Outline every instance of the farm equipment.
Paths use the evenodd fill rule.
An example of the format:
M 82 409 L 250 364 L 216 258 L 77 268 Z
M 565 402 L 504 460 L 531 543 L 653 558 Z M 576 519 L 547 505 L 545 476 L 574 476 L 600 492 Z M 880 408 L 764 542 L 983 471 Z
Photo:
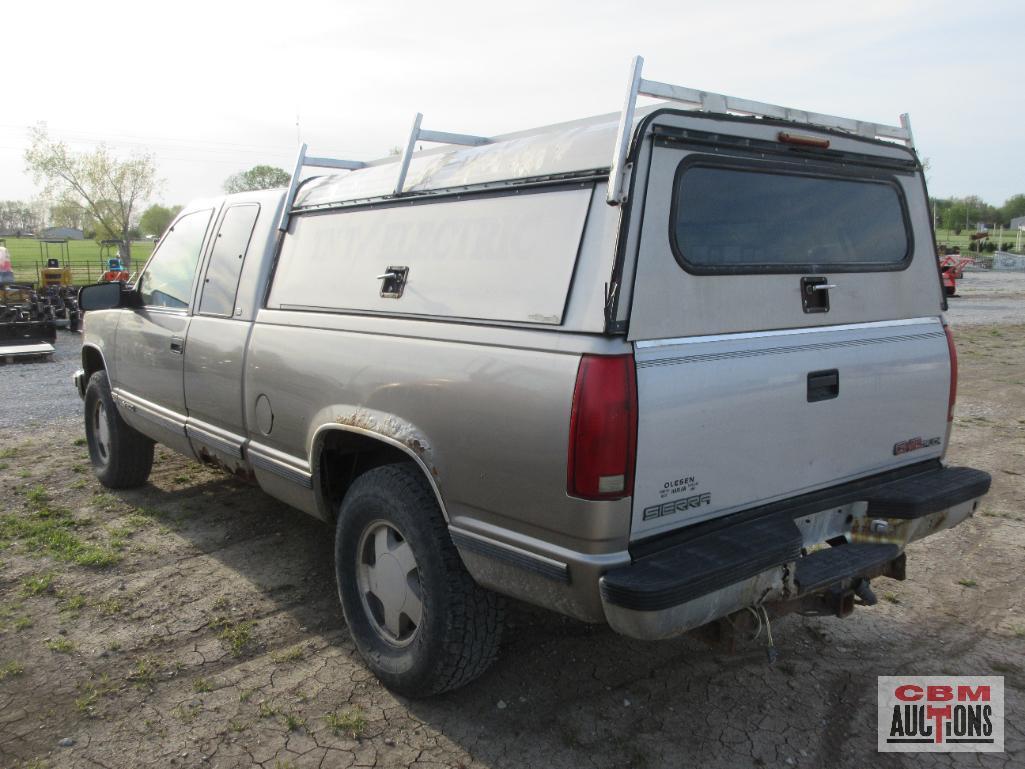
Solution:
M 53 353 L 57 326 L 52 305 L 42 300 L 32 286 L 9 283 L 2 283 L 0 287 L 0 360 L 30 356 L 45 356 Z M 76 304 L 75 322 L 77 328 L 78 315 Z
M 79 328 L 81 314 L 78 304 L 78 287 L 74 285 L 74 281 L 70 261 L 70 253 L 67 239 L 44 239 L 39 239 L 40 255 L 46 264 L 39 269 L 39 283 L 34 302 L 45 308 L 44 312 L 57 327 L 75 331 Z M 51 254 L 56 250 L 56 256 Z
M 107 259 L 107 268 L 101 277 L 99 282 L 103 283 L 122 282 L 128 282 L 130 279 L 130 273 L 125 269 L 121 259 L 118 257 Z

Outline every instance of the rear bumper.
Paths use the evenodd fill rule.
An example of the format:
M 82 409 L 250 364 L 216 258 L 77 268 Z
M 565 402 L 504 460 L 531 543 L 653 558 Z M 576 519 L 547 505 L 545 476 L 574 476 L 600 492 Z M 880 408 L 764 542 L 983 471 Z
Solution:
M 859 483 L 855 498 L 827 505 L 824 498 L 815 512 L 803 506 L 781 507 L 711 528 L 696 526 L 692 536 L 662 549 L 648 550 L 627 565 L 605 572 L 600 581 L 600 594 L 607 621 L 616 631 L 635 638 L 654 639 L 678 635 L 745 608 L 776 603 L 807 601 L 810 597 L 880 575 L 903 576 L 903 549 L 908 543 L 960 523 L 974 512 L 979 498 L 989 491 L 990 475 L 977 469 L 933 466 L 920 472 L 895 479 L 886 477 L 874 484 Z M 842 538 L 844 545 L 808 551 L 828 540 L 836 544 Z

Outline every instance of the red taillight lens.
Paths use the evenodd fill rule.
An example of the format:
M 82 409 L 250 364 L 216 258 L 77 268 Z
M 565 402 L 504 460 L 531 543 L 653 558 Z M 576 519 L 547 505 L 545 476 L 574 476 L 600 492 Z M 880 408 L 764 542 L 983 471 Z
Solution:
M 958 362 L 956 349 L 951 330 L 948 325 L 943 325 L 947 340 L 950 362 L 950 381 L 948 407 L 948 422 L 952 422 L 955 408 L 957 392 L 958 368 Z
M 637 428 L 637 396 L 633 355 L 613 356 L 583 355 L 579 364 L 571 412 L 567 491 L 570 495 L 590 499 L 618 499 L 632 494 Z

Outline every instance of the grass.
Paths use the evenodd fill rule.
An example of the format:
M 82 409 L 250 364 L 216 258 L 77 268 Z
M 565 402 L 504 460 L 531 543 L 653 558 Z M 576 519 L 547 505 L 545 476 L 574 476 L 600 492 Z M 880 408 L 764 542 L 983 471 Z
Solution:
M 24 667 L 19 663 L 15 661 L 10 661 L 0 666 L 0 681 L 13 677 L 18 676 L 24 673 Z
M 359 705 L 345 710 L 328 713 L 324 718 L 325 724 L 336 733 L 346 733 L 353 739 L 359 738 L 365 730 L 367 723 L 365 715 Z
M 297 661 L 303 658 L 304 654 L 301 644 L 288 649 L 272 654 L 272 660 L 276 663 L 280 664 L 284 663 Z
M 292 713 L 289 713 L 284 716 L 284 722 L 288 731 L 296 731 L 300 729 L 307 729 L 307 724 L 305 718 Z
M 213 685 L 207 678 L 200 677 L 193 680 L 193 691 L 200 693 L 207 693 L 213 691 Z
M 53 585 L 54 575 L 51 573 L 44 573 L 23 578 L 22 583 L 22 595 L 27 597 L 32 596 L 37 596 L 49 591 Z
M 62 561 L 75 563 L 79 565 L 100 568 L 115 564 L 122 556 L 113 548 L 87 542 L 78 535 L 78 530 L 88 524 L 86 520 L 77 520 L 67 508 L 51 505 L 49 496 L 43 487 L 35 486 L 25 493 L 25 512 L 0 515 L 0 550 L 16 541 L 21 548 L 35 555 L 46 555 Z
M 68 261 L 76 281 L 80 283 L 95 283 L 106 269 L 99 245 L 90 239 L 80 241 L 68 241 Z M 37 265 L 41 262 L 45 264 L 46 253 L 40 254 L 40 244 L 38 239 L 6 237 L 6 245 L 10 253 L 16 280 L 38 282 Z M 131 248 L 132 263 L 131 271 L 138 272 L 153 249 L 153 243 L 148 241 L 132 241 Z M 58 249 L 51 245 L 49 258 L 63 258 Z
M 242 655 L 252 640 L 253 623 L 249 621 L 235 622 L 225 619 L 214 620 L 213 626 L 221 628 L 217 638 L 227 643 L 232 656 L 237 657 Z
M 201 706 L 194 704 L 180 704 L 170 711 L 180 720 L 186 724 L 190 724 L 196 719 L 200 712 Z
M 965 578 L 958 580 L 958 584 L 965 587 L 972 588 L 977 586 L 976 580 L 969 578 Z
M 126 677 L 138 686 L 151 686 L 155 682 L 160 669 L 159 662 L 153 657 L 149 656 L 145 656 L 137 660 L 133 671 Z
M 270 718 L 277 714 L 277 709 L 269 703 L 265 701 L 261 701 L 259 704 L 259 718 Z
M 58 653 L 71 653 L 74 649 L 74 644 L 66 638 L 62 637 L 58 637 L 47 642 L 47 648 Z

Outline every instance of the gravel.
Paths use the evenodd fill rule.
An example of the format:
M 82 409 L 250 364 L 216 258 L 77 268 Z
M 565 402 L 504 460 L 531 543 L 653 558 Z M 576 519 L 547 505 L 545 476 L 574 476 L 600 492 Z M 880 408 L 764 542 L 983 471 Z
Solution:
M 66 421 L 69 425 L 81 419 L 82 405 L 72 382 L 73 373 L 81 366 L 81 334 L 58 330 L 54 354 L 48 359 L 29 359 L 0 365 L 0 428 L 23 426 L 36 426 L 50 423 Z

